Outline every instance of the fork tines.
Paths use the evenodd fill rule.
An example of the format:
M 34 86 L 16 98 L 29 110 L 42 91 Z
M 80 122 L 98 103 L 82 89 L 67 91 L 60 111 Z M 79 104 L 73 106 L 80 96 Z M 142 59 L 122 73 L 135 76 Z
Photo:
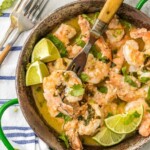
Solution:
M 46 3 L 47 5 L 48 0 L 29 0 L 29 1 L 26 5 L 24 9 L 24 16 L 25 16 L 30 19 L 32 19 L 32 22 L 34 22 L 38 19 L 39 19 L 40 16 L 43 11 L 43 8 L 44 10 Z

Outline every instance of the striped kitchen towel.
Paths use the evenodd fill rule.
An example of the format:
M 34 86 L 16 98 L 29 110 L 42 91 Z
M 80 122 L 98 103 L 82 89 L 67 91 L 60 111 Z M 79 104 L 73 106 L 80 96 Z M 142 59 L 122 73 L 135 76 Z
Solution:
M 47 145 L 41 140 L 37 137 L 24 118 L 18 104 L 7 109 L 2 119 L 2 123 L 3 129 L 10 142 L 11 142 L 14 147 L 20 150 L 47 150 L 49 149 Z M 30 31 L 21 35 L 19 39 L 16 42 L 14 46 L 7 57 L 3 63 L 0 67 L 0 106 L 2 105 L 9 100 L 17 97 L 15 87 L 15 75 L 18 58 L 23 45 L 25 41 L 29 35 L 31 31 Z M 11 9 L 9 9 L 2 15 L 4 16 L 0 16 L 0 42 L 3 37 L 10 23 L 9 16 Z M 59 3 L 55 0 L 50 0 L 41 18 L 43 18 L 49 14 L 50 12 L 59 7 L 69 2 L 74 1 L 72 0 L 60 0 Z M 0 142 L 0 150 L 7 150 L 1 141 Z M 1 4 L 2 0 L 0 0 Z
M 13 145 L 16 148 L 20 150 L 48 150 L 48 148 L 46 144 L 37 137 L 24 118 L 18 104 L 14 106 L 9 108 L 5 113 L 3 117 L 2 123 L 3 129 L 6 135 Z M 2 65 L 0 67 L 0 106 L 9 100 L 17 97 L 15 87 L 15 75 L 16 67 L 19 55 L 23 45 L 30 33 L 30 31 L 21 35 L 19 39 L 16 42 L 14 46 Z M 11 13 L 11 9 L 5 12 L 3 16 L 0 17 L 0 41 L 4 35 L 10 23 L 9 16 L 10 11 Z M 48 15 L 49 13 L 60 6 L 73 1 L 75 0 L 49 0 L 49 4 L 47 6 L 43 15 L 44 16 Z M 142 10 L 149 15 L 150 15 L 150 0 L 149 1 L 146 6 L 144 6 Z M 137 2 L 139 0 L 125 0 L 125 2 L 127 2 L 133 5 L 134 6 Z M 0 140 L 0 150 L 6 150 L 6 149 L 2 142 Z M 1 3 L 3 1 L 1 0 L 0 0 Z

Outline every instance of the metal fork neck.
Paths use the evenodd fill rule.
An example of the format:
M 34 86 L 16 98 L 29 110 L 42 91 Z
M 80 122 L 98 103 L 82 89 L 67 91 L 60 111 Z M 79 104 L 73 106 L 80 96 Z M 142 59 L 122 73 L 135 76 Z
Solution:
M 109 24 L 107 24 L 102 21 L 98 19 L 97 19 L 91 31 L 91 34 L 94 36 L 96 36 L 94 37 L 98 39 L 104 32 L 108 25 Z

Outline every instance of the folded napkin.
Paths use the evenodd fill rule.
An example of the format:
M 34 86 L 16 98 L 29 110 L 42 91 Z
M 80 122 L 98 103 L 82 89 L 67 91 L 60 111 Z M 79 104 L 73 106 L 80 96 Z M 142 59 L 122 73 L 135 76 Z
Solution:
M 5 133 L 8 138 L 14 147 L 19 149 L 20 150 L 47 150 L 49 149 L 47 145 L 41 140 L 37 137 L 24 118 L 18 104 L 14 106 L 10 107 L 5 113 L 2 120 L 2 125 Z M 14 46 L 2 65 L 0 67 L 0 106 L 9 100 L 17 97 L 15 87 L 15 72 L 18 59 L 21 49 L 26 39 L 29 35 L 30 31 L 21 35 L 20 37 L 16 42 Z M 46 16 L 52 11 L 57 8 L 67 3 L 74 1 L 75 0 L 49 0 L 49 3 L 46 8 L 42 18 Z M 0 17 L 0 41 L 4 35 L 8 27 L 10 22 L 8 16 L 9 18 L 9 14 L 12 10 L 12 9 L 5 11 L 4 15 Z M 150 0 L 143 8 L 142 10 L 150 16 Z M 139 1 L 137 0 L 126 0 L 124 1 L 134 6 Z M 0 140 L 0 150 L 6 150 L 6 149 L 2 142 Z M 149 145 L 148 145 L 143 149 L 147 150 L 149 149 Z M 0 0 L 1 3 L 3 1 L 1 0 Z

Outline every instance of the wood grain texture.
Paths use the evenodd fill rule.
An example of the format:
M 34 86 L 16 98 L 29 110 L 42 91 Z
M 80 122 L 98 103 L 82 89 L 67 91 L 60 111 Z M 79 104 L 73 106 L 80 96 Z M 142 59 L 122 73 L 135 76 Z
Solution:
M 98 19 L 106 23 L 109 23 L 112 18 L 119 8 L 123 2 L 123 0 L 107 0 L 102 10 L 101 11 L 99 16 Z
M 0 54 L 0 66 L 11 49 L 12 46 L 8 44 L 2 51 Z

